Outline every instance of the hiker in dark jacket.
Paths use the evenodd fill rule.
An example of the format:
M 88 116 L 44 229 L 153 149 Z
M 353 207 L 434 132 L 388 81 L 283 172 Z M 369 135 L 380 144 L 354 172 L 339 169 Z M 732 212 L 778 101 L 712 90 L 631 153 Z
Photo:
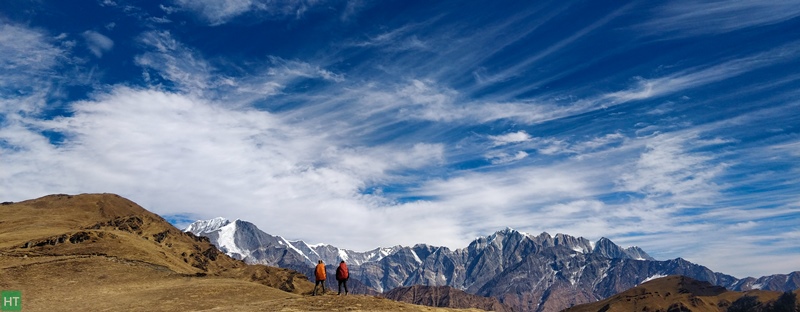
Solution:
M 336 271 L 336 278 L 338 282 L 338 295 L 341 295 L 342 286 L 344 286 L 345 294 L 346 295 L 348 294 L 347 281 L 349 278 L 349 272 L 347 267 L 345 263 L 345 261 L 341 261 L 339 266 Z
M 325 266 L 322 260 L 319 260 L 317 265 L 315 269 L 315 288 L 314 286 L 313 296 L 316 296 L 317 292 L 317 288 L 321 283 L 322 287 L 322 294 L 326 293 L 325 292 L 325 288 L 326 272 Z

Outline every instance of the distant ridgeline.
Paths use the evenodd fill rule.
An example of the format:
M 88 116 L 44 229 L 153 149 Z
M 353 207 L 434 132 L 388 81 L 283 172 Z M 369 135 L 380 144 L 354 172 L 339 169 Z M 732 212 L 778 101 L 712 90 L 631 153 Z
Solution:
M 673 275 L 681 275 L 737 291 L 756 289 L 787 291 L 800 288 L 800 272 L 782 275 L 740 279 L 708 269 L 680 258 L 659 262 L 637 247 L 622 248 L 605 237 L 594 243 L 584 238 L 560 234 L 553 236 L 546 233 L 531 235 L 508 228 L 486 237 L 477 238 L 465 248 L 455 250 L 421 244 L 411 247 L 397 246 L 361 252 L 342 249 L 328 245 L 309 245 L 302 241 L 292 241 L 260 231 L 254 224 L 240 220 L 230 221 L 218 218 L 194 223 L 184 230 L 207 238 L 222 251 L 235 258 L 254 264 L 264 264 L 293 269 L 310 276 L 317 260 L 321 259 L 329 265 L 328 269 L 333 272 L 335 264 L 342 260 L 348 261 L 355 292 L 373 294 L 387 292 L 395 288 L 414 285 L 449 286 L 476 295 L 495 298 L 517 311 L 559 311 L 572 306 L 601 300 L 656 278 Z

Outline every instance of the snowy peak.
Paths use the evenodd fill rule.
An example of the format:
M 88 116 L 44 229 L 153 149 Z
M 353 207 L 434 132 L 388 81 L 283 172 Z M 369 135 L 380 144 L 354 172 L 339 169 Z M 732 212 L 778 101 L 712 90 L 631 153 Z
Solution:
M 315 265 L 317 260 L 322 260 L 327 264 L 335 264 L 341 261 L 345 261 L 352 265 L 360 265 L 369 262 L 375 262 L 380 260 L 389 255 L 396 253 L 400 248 L 399 246 L 388 248 L 378 248 L 364 252 L 359 252 L 351 250 L 339 248 L 328 244 L 322 244 L 310 245 L 302 241 L 294 241 L 290 244 L 309 258 Z
M 191 224 L 182 231 L 186 232 L 190 232 L 196 235 L 199 235 L 203 233 L 208 233 L 213 232 L 217 230 L 226 225 L 230 224 L 230 221 L 222 217 L 218 217 L 213 219 L 207 220 L 198 220 Z
M 638 247 L 634 246 L 626 248 L 622 248 L 614 243 L 608 238 L 603 237 L 597 241 L 592 252 L 597 253 L 605 257 L 612 259 L 622 259 L 645 260 L 655 260 L 645 252 L 645 251 Z
M 184 231 L 192 233 L 196 235 L 208 237 L 211 243 L 215 245 L 223 252 L 236 259 L 245 260 L 252 257 L 253 253 L 258 251 L 258 246 L 277 244 L 280 238 L 269 235 L 261 231 L 252 223 L 237 219 L 232 222 L 223 218 L 216 218 L 208 220 L 199 220 L 188 226 Z
M 549 248 L 557 246 L 562 246 L 579 253 L 591 253 L 594 249 L 594 243 L 583 237 L 576 237 L 565 234 L 559 233 L 552 237 L 547 231 L 537 235 L 533 235 L 515 230 L 511 228 L 507 228 L 485 237 L 478 237 L 470 244 L 471 248 L 482 249 L 492 245 L 502 249 L 505 245 L 512 246 L 519 244 L 524 240 L 527 240 L 539 248 Z M 642 250 L 641 253 L 646 255 Z M 613 246 L 617 246 L 612 243 Z
M 568 248 L 577 252 L 584 253 L 589 253 L 593 250 L 591 242 L 587 239 L 582 237 L 574 237 L 569 235 L 558 233 L 554 238 L 554 246 L 564 246 Z
M 198 220 L 184 230 L 197 235 L 208 237 L 211 243 L 230 256 L 250 263 L 254 263 L 278 266 L 288 263 L 303 263 L 303 266 L 314 267 L 318 260 L 322 260 L 327 264 L 335 264 L 342 260 L 354 265 L 360 265 L 364 263 L 378 261 L 402 249 L 402 247 L 378 248 L 365 252 L 358 252 L 340 248 L 326 244 L 320 244 L 310 245 L 301 240 L 290 241 L 280 236 L 273 236 L 262 231 L 252 223 L 238 219 L 232 222 L 222 217 L 208 220 Z
M 477 238 L 470 244 L 471 248 L 480 249 L 486 248 L 490 246 L 493 246 L 500 249 L 507 245 L 514 245 L 527 238 L 531 238 L 530 234 L 518 231 L 508 227 L 504 229 L 496 232 L 488 236 L 483 237 L 483 236 Z
M 631 246 L 633 247 L 629 247 L 624 250 L 627 255 L 632 259 L 637 260 L 655 260 L 655 259 L 648 255 L 645 251 L 640 248 L 636 246 Z
M 731 288 L 738 291 L 744 291 L 758 289 L 800 289 L 800 271 L 796 271 L 789 274 L 777 274 L 768 276 L 764 276 L 757 279 L 752 277 L 747 277 L 736 282 Z
M 633 286 L 665 276 L 678 274 L 702 279 L 718 285 L 748 289 L 796 289 L 800 281 L 800 272 L 779 276 L 740 280 L 692 263 L 680 258 L 666 261 L 656 261 L 639 247 L 621 247 L 605 237 L 593 243 L 587 239 L 559 233 L 553 236 L 545 232 L 538 235 L 533 235 L 507 228 L 484 237 L 478 237 L 467 247 L 454 250 L 443 247 L 418 244 L 412 247 L 400 246 L 357 252 L 325 244 L 311 245 L 299 240 L 291 241 L 265 233 L 251 223 L 239 220 L 231 222 L 222 218 L 194 222 L 187 230 L 206 236 L 225 253 L 248 263 L 263 264 L 296 270 L 312 277 L 317 260 L 323 260 L 331 270 L 342 259 L 348 263 L 356 285 L 379 292 L 402 286 L 416 285 L 448 286 L 471 292 L 493 293 L 516 302 L 518 311 L 558 311 L 570 304 L 605 298 Z M 590 297 L 575 297 L 576 291 L 583 293 Z M 559 298 L 576 298 L 570 302 L 561 302 Z M 611 259 L 626 259 L 617 262 Z

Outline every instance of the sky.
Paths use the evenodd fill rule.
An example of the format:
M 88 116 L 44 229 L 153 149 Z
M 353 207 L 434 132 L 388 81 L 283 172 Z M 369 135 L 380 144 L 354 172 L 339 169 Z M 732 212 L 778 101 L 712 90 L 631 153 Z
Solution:
M 0 1 L 0 201 L 22 201 L 50 194 L 116 193 L 179 225 L 219 216 L 250 221 L 269 234 L 360 251 L 382 246 L 428 244 L 462 249 L 473 239 L 509 227 L 530 233 L 562 233 L 594 240 L 606 237 L 623 246 L 637 245 L 659 260 L 682 258 L 739 278 L 800 271 L 800 2 L 795 0 L 671 1 L 443 1 L 300 0 L 44 1 Z

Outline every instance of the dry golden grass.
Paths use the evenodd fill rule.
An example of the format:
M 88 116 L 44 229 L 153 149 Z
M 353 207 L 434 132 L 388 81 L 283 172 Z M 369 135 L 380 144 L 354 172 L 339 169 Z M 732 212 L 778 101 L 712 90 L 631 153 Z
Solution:
M 248 265 L 222 254 L 206 240 L 181 232 L 160 217 L 117 195 L 105 194 L 86 194 L 77 196 L 53 195 L 0 207 L 0 290 L 22 290 L 23 311 L 240 311 L 447 311 L 452 310 L 418 306 L 367 296 L 308 296 L 313 286 L 303 275 L 293 271 L 257 265 Z
M 745 292 L 728 291 L 724 287 L 712 286 L 706 282 L 702 282 L 681 276 L 669 276 L 650 281 L 601 301 L 577 306 L 566 310 L 566 312 L 595 312 L 599 311 L 614 312 L 645 311 L 668 311 L 670 307 L 680 304 L 694 312 L 714 312 L 725 311 L 730 304 L 745 295 L 758 297 L 759 301 L 764 302 L 773 301 L 779 297 L 782 293 L 774 291 L 762 291 L 758 290 Z

